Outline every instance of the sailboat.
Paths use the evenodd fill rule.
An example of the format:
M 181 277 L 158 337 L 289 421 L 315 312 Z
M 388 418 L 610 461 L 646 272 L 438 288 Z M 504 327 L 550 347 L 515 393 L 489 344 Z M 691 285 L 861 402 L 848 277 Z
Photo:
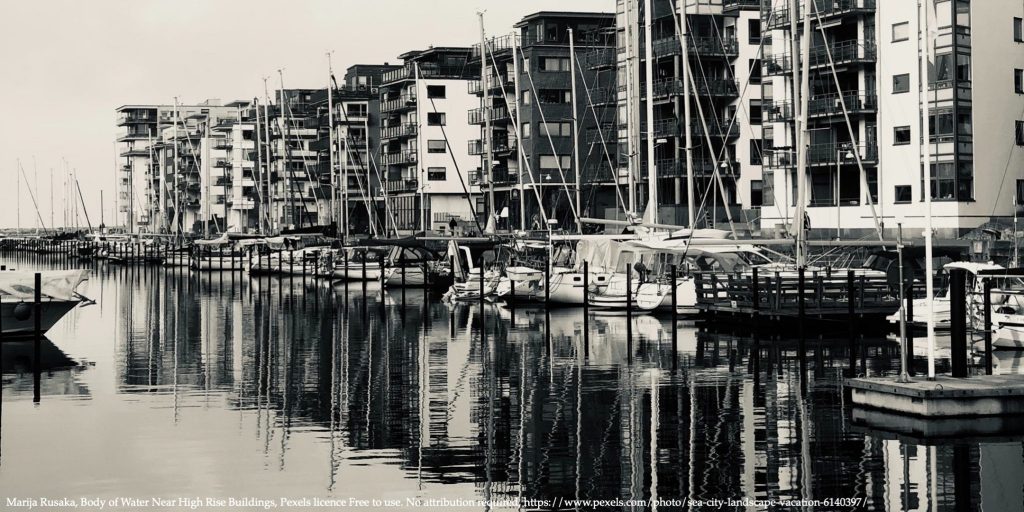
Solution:
M 4 298 L 0 312 L 0 325 L 2 325 L 2 334 L 6 337 L 28 336 L 35 332 L 35 272 L 3 271 L 0 275 L 0 293 Z M 42 272 L 40 293 L 41 299 L 39 323 L 42 332 L 46 332 L 71 310 L 89 300 L 78 292 L 79 285 L 88 279 L 89 270 L 67 270 L 65 271 L 48 271 Z

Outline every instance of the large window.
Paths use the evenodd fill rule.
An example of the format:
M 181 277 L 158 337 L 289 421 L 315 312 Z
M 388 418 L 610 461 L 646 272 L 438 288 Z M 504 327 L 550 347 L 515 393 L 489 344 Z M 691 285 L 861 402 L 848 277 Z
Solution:
M 547 170 L 553 170 L 557 171 L 560 167 L 564 171 L 570 169 L 570 157 L 566 155 L 558 157 L 551 155 L 540 155 L 540 169 Z
M 761 41 L 761 20 L 758 18 L 752 18 L 748 20 L 748 38 L 749 44 L 755 45 L 759 45 Z
M 1018 120 L 1015 123 L 1015 138 L 1017 146 L 1024 146 L 1024 121 Z
M 427 98 L 433 98 L 442 99 L 446 97 L 446 86 L 442 85 L 429 85 L 426 87 L 427 93 Z
M 1013 36 L 1015 42 L 1024 42 L 1024 19 L 1017 17 L 1013 17 Z
M 954 134 L 954 118 L 952 109 L 941 109 L 929 114 L 929 133 L 931 142 L 946 142 L 951 140 Z
M 750 185 L 750 205 L 754 207 L 758 207 L 763 206 L 763 182 L 760 180 L 751 180 Z
M 539 131 L 539 135 L 545 137 L 549 135 L 553 137 L 564 136 L 572 136 L 572 122 L 550 122 L 538 122 Z
M 428 113 L 427 116 L 428 126 L 442 126 L 446 125 L 446 117 L 445 113 Z
M 774 173 L 770 171 L 765 171 L 762 175 L 762 206 L 775 206 L 774 195 Z
M 1014 69 L 1014 89 L 1017 94 L 1024 94 L 1024 69 Z
M 540 64 L 540 71 L 570 71 L 570 61 L 568 58 L 542 57 Z
M 931 165 L 931 191 L 933 200 L 955 200 L 956 196 L 956 168 L 953 162 L 942 162 Z
M 759 139 L 751 139 L 749 149 L 750 152 L 749 159 L 751 165 L 762 165 L 762 141 Z
M 552 104 L 571 103 L 571 91 L 567 89 L 539 89 L 537 95 L 539 102 L 545 104 Z
M 427 177 L 428 181 L 446 181 L 446 167 L 428 167 Z
M 427 145 L 428 153 L 446 153 L 446 144 L 445 140 L 428 140 Z
M 1019 206 L 1024 206 L 1024 179 L 1017 179 L 1016 184 L 1015 203 Z
M 892 25 L 892 42 L 896 42 L 905 41 L 909 39 L 909 22 L 902 22 L 900 23 L 896 23 Z
M 910 82 L 910 74 L 898 74 L 893 76 L 893 94 L 904 93 L 909 92 Z
M 367 104 L 363 103 L 347 103 L 346 106 L 346 115 L 349 117 L 366 117 L 368 113 L 368 108 Z
M 910 185 L 897 185 L 894 189 L 894 202 L 898 204 L 901 203 L 910 203 L 912 200 L 912 190 Z
M 759 99 L 751 99 L 749 105 L 749 120 L 751 125 L 758 125 L 762 124 L 762 101 Z
M 749 83 L 752 84 L 760 84 L 762 81 L 762 67 L 760 59 L 749 59 L 749 65 L 748 69 L 750 70 Z
M 906 145 L 910 144 L 911 140 L 911 133 L 910 126 L 898 126 L 894 128 L 894 138 L 893 145 Z

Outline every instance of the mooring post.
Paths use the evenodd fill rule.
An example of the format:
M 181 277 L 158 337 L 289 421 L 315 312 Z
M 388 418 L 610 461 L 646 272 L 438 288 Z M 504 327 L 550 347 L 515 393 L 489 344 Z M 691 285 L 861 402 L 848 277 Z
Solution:
M 625 295 L 627 323 L 626 325 L 627 335 L 627 347 L 629 355 L 628 355 L 630 362 L 632 355 L 632 268 L 627 266 L 626 273 L 626 291 Z
M 515 282 L 511 277 L 509 277 L 510 285 L 510 298 L 509 302 L 510 312 L 510 328 L 514 328 L 515 326 L 516 295 Z
M 990 279 L 986 277 L 983 281 L 983 319 L 984 339 L 986 358 L 986 375 L 993 375 L 993 350 L 992 343 L 991 292 L 993 288 L 993 284 Z
M 289 276 L 290 278 L 294 276 L 294 249 L 289 249 Z
M 379 270 L 381 290 L 381 299 L 383 304 L 384 297 L 385 281 L 386 280 L 385 273 L 385 257 L 383 253 L 379 257 Z
M 41 370 L 41 352 L 42 330 L 41 320 L 42 316 L 41 287 L 41 273 L 38 272 L 34 274 L 34 298 L 33 311 L 34 333 L 33 360 L 33 400 L 36 404 L 40 402 Z
M 550 295 L 550 274 L 551 266 L 550 257 L 545 260 L 545 268 L 544 299 L 545 308 L 549 307 Z
M 967 377 L 967 359 L 966 355 L 967 347 L 966 324 L 966 269 L 950 269 L 950 326 L 951 372 L 953 377 L 962 378 Z
M 849 377 L 856 377 L 856 372 L 857 354 L 856 331 L 855 306 L 855 274 L 853 270 L 847 270 L 846 282 L 848 325 Z
M 905 302 L 906 306 L 906 353 L 907 371 L 909 376 L 915 376 L 913 368 L 914 351 L 913 342 L 914 338 L 912 325 L 914 320 L 914 298 L 913 291 L 914 287 L 912 275 L 908 280 L 906 287 L 906 298 Z
M 756 382 L 759 369 L 759 359 L 760 355 L 759 338 L 760 296 L 760 288 L 758 268 L 756 266 L 752 268 L 751 280 L 752 306 L 752 351 L 751 358 L 752 368 L 751 370 L 755 377 Z M 755 390 L 758 388 L 755 383 Z
M 798 351 L 799 349 L 798 360 L 800 365 L 801 377 L 801 382 L 804 382 L 806 375 L 806 348 L 805 325 L 806 318 L 805 315 L 805 268 L 801 266 L 798 270 Z
M 366 256 L 365 253 L 361 259 L 361 281 L 362 293 L 365 300 L 367 285 L 367 279 Z

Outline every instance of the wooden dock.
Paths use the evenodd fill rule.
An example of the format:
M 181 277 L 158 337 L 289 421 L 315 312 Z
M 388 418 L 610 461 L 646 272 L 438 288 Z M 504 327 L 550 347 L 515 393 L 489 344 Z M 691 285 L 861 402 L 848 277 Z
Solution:
M 953 418 L 1024 415 L 1024 375 L 980 375 L 967 378 L 939 376 L 934 380 L 919 378 L 907 383 L 898 383 L 894 377 L 864 378 L 848 379 L 844 385 L 850 390 L 854 406 L 881 410 L 898 414 L 929 418 Z
M 694 274 L 698 308 L 706 313 L 751 316 L 756 314 L 765 319 L 791 319 L 822 320 L 847 319 L 852 315 L 861 318 L 883 318 L 897 311 L 899 307 L 899 298 L 885 277 L 856 274 L 852 272 L 835 273 L 824 271 L 811 271 L 801 277 L 797 272 L 775 273 L 766 275 L 755 272 L 730 274 L 702 273 Z

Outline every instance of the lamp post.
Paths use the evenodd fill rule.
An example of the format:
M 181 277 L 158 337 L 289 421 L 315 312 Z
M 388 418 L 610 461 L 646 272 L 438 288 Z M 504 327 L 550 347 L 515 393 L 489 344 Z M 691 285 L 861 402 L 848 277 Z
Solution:
M 844 160 L 850 160 L 854 159 L 851 143 L 843 143 L 837 147 L 836 156 L 836 202 L 837 224 L 837 232 L 836 241 L 841 241 L 841 165 Z M 842 153 L 846 150 L 845 154 Z

